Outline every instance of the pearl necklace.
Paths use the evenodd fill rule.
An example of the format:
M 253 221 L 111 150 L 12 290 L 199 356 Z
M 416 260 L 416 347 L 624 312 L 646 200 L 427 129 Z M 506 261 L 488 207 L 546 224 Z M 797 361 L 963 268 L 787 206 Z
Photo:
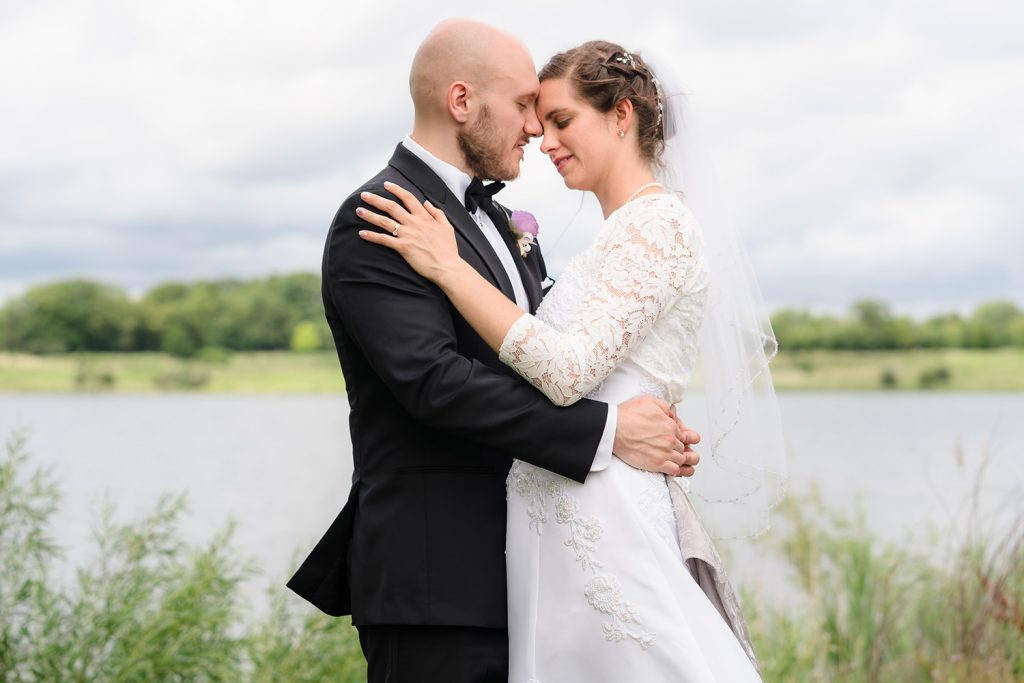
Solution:
M 663 187 L 661 183 L 655 182 L 650 182 L 639 187 L 624 203 L 627 204 L 634 200 L 642 193 L 646 190 L 655 187 Z

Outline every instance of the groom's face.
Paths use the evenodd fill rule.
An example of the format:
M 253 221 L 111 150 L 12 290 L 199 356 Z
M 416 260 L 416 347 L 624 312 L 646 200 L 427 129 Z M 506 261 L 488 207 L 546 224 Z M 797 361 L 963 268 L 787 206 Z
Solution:
M 485 179 L 510 180 L 518 176 L 526 145 L 532 137 L 540 135 L 542 130 L 535 108 L 539 85 L 529 54 L 505 61 L 497 68 L 491 79 L 479 90 L 479 104 L 475 119 L 458 133 L 458 143 L 468 165 L 475 176 Z

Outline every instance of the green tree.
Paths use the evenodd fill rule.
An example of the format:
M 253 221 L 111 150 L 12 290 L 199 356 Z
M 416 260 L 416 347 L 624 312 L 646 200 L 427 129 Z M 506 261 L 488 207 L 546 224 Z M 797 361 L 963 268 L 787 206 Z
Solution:
M 966 327 L 962 318 L 956 313 L 933 316 L 920 325 L 918 329 L 918 337 L 921 346 L 932 348 L 963 348 L 966 337 Z
M 899 323 L 894 317 L 888 304 L 875 300 L 864 299 L 853 304 L 852 309 L 853 324 L 850 329 L 852 334 L 856 340 L 852 348 L 863 349 L 893 349 L 899 347 Z
M 138 305 L 130 300 L 121 290 L 103 283 L 82 279 L 74 279 L 35 287 L 6 305 L 3 313 L 2 342 L 4 348 L 32 353 L 59 353 L 77 351 L 119 351 L 135 349 L 143 329 L 143 319 Z
M 1011 344 L 1018 347 L 1024 347 L 1024 315 L 1016 319 L 1012 324 L 1010 328 Z
M 974 312 L 968 321 L 967 328 L 967 345 L 984 348 L 999 347 L 1010 345 L 1014 338 L 1015 329 L 1018 322 L 1024 315 L 1018 307 L 1010 301 L 1002 300 L 995 300 L 980 305 Z
M 201 337 L 188 320 L 181 317 L 176 317 L 169 320 L 164 326 L 160 339 L 160 350 L 180 358 L 193 358 L 203 346 Z
M 325 318 L 321 301 L 319 276 L 307 273 L 299 273 L 272 277 L 247 283 L 242 300 L 238 302 L 245 321 L 239 325 L 239 342 L 244 348 L 257 349 L 288 349 L 295 326 L 306 320 L 321 321 Z
M 817 348 L 820 343 L 820 337 L 816 319 L 808 311 L 791 308 L 784 308 L 772 315 L 771 320 L 772 327 L 781 348 L 788 350 L 801 350 Z
M 188 284 L 168 283 L 155 288 L 142 302 L 151 335 L 156 347 L 183 355 L 190 355 L 202 347 L 215 346 L 235 350 L 266 350 L 290 348 L 295 327 L 303 321 L 324 319 L 319 289 L 319 277 L 313 274 L 301 273 L 244 281 L 229 279 L 204 281 Z

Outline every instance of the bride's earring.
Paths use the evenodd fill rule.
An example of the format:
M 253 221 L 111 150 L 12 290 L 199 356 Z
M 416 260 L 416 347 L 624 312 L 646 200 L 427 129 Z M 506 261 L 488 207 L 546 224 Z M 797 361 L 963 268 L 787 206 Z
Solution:
M 624 138 L 625 136 L 625 132 L 621 129 L 619 129 L 618 132 L 618 137 L 620 138 Z

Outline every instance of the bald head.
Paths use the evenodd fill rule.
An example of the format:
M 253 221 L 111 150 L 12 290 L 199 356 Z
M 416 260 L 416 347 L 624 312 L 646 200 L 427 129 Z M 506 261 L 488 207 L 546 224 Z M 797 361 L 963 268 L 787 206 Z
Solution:
M 486 91 L 492 82 L 505 76 L 510 69 L 520 69 L 527 65 L 532 72 L 533 64 L 526 47 L 513 36 L 486 24 L 468 19 L 455 18 L 446 20 L 435 27 L 422 43 L 414 58 L 410 72 L 410 91 L 418 117 L 439 115 L 445 111 L 447 92 L 451 82 L 464 81 L 480 91 Z
M 461 169 L 473 177 L 501 180 L 516 178 L 529 139 L 543 133 L 534 105 L 539 89 L 539 83 L 532 58 L 524 45 L 511 35 L 482 23 L 465 19 L 448 19 L 434 28 L 420 46 L 414 58 L 410 74 L 410 91 L 416 109 L 411 139 L 435 156 Z

